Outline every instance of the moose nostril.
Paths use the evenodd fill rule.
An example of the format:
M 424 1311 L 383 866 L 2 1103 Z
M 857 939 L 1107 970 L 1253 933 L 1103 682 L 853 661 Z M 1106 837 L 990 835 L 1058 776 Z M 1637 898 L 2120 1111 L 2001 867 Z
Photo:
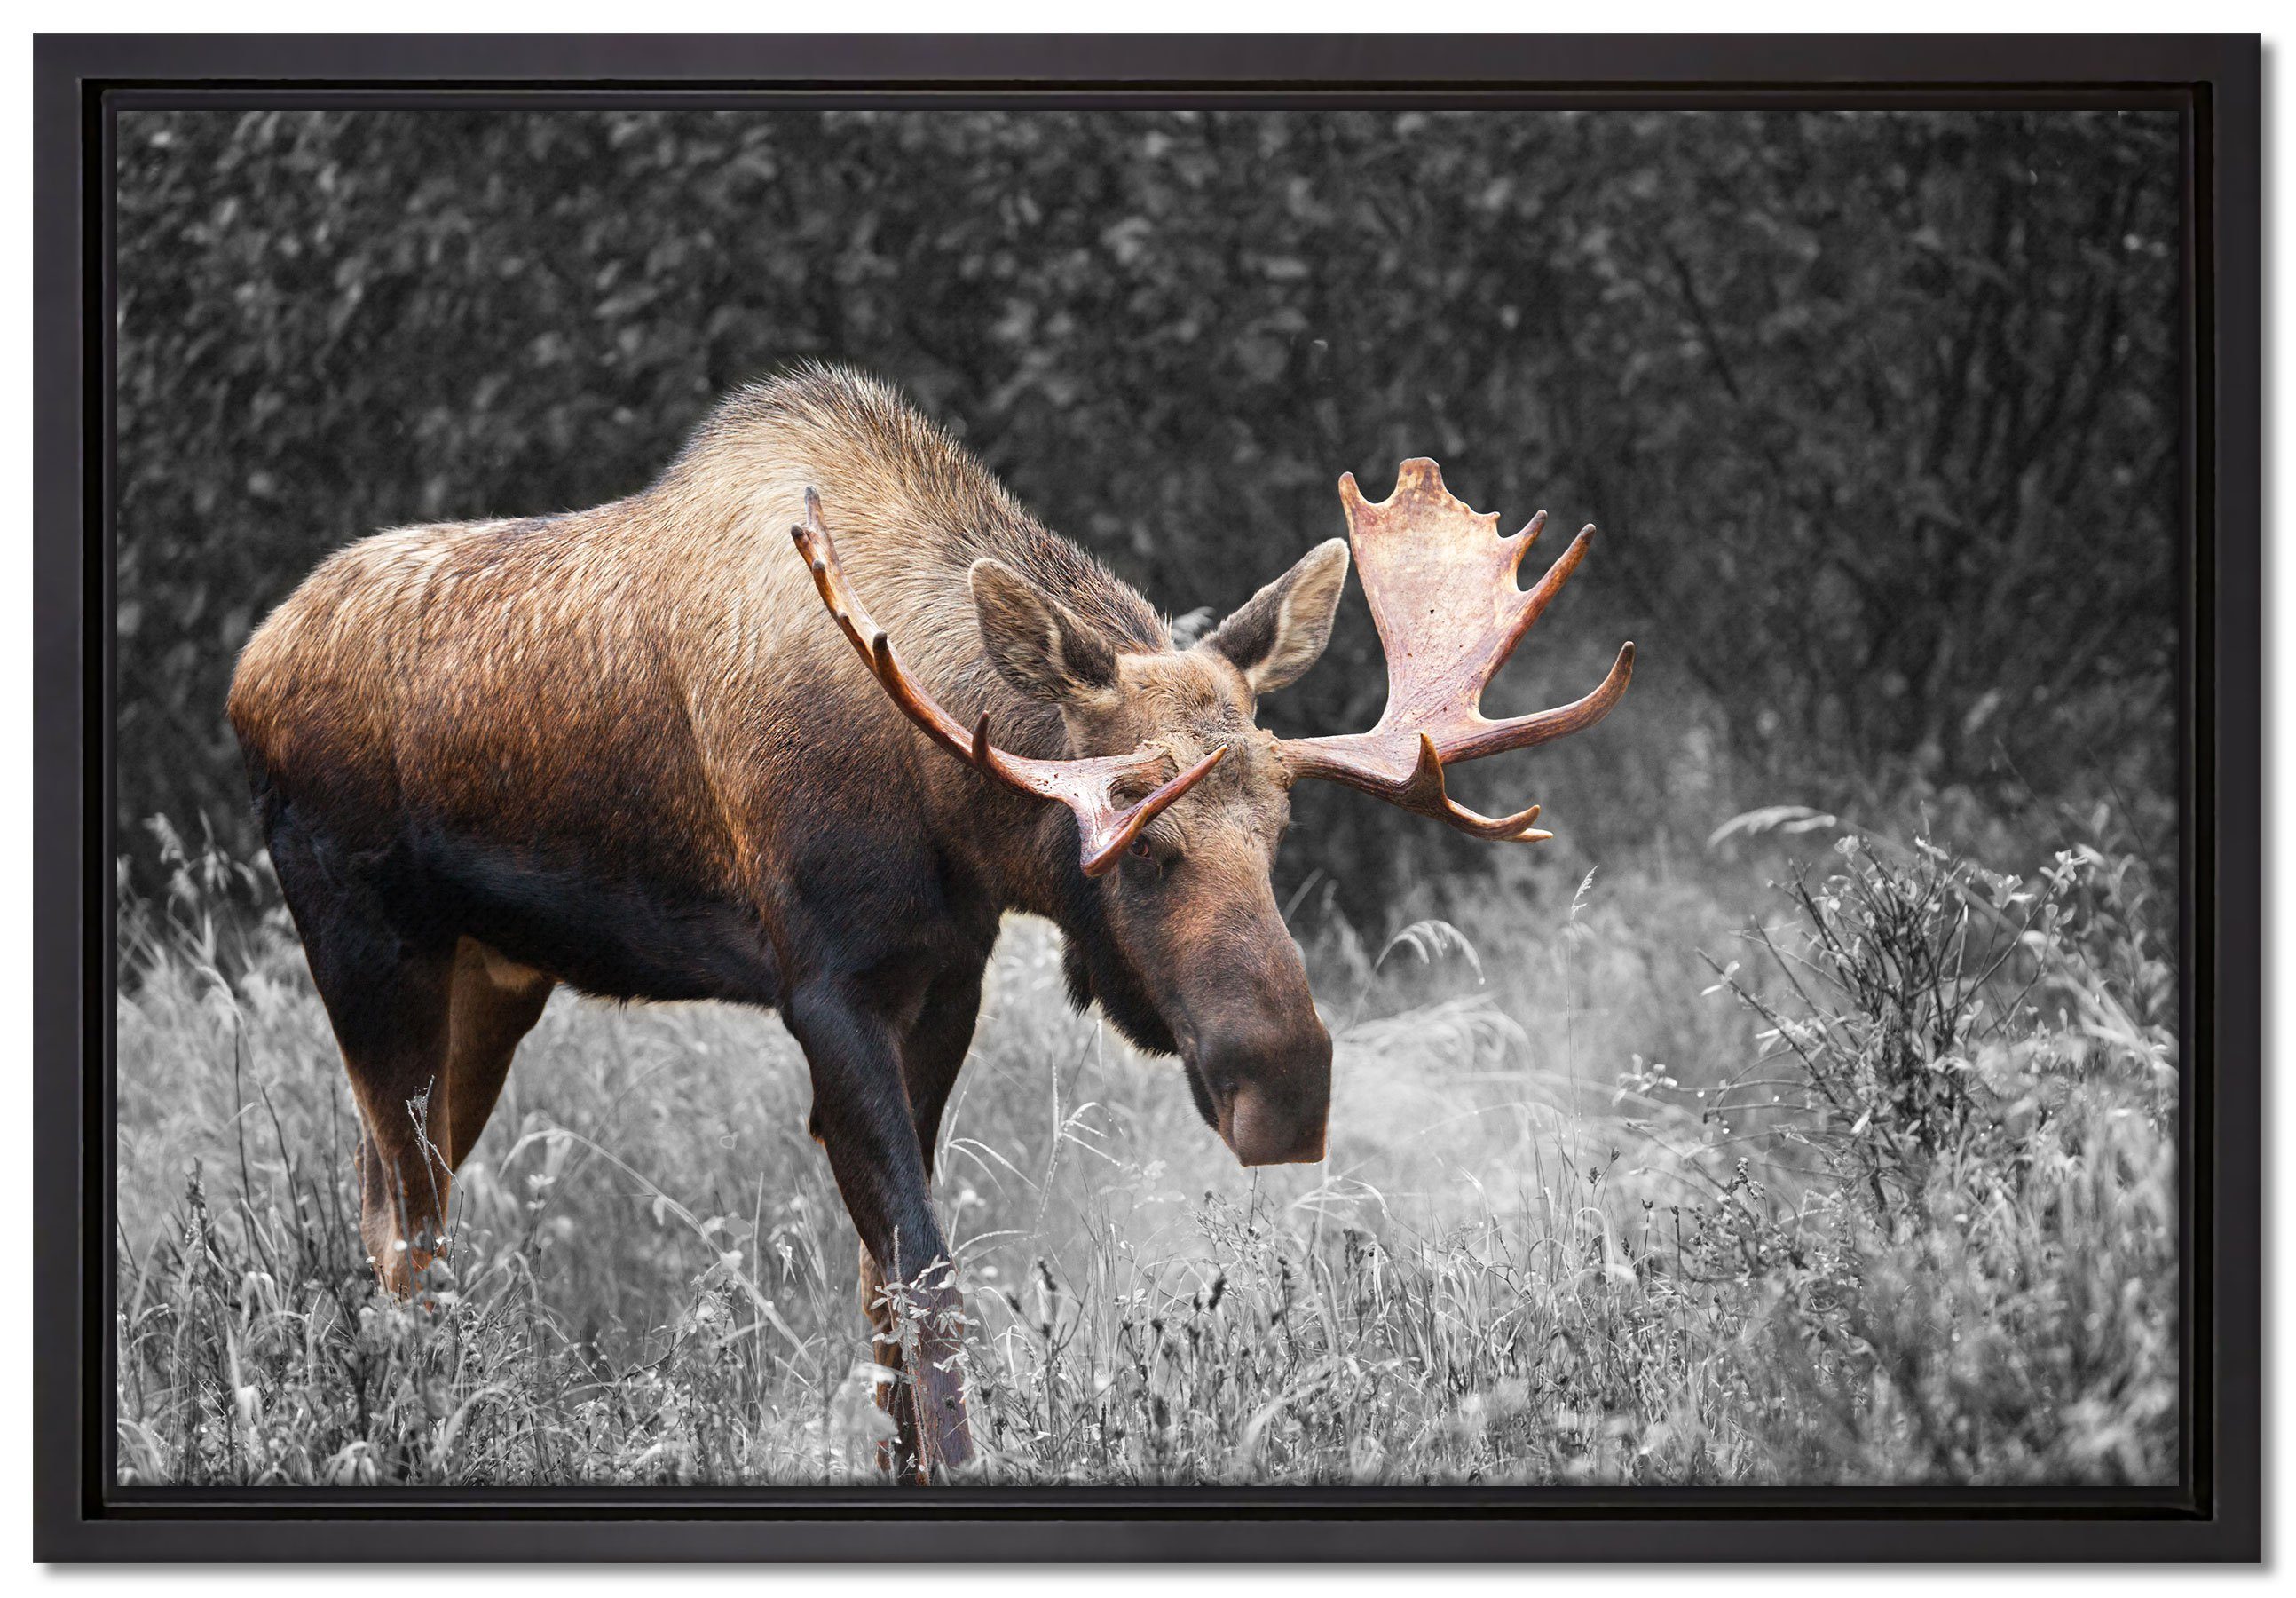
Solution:
M 1312 1163 L 1324 1157 L 1326 1141 L 1325 1116 L 1319 1110 L 1303 1113 L 1303 1107 L 1283 1103 L 1259 1091 L 1246 1089 L 1233 1100 L 1221 1131 L 1241 1163 L 1248 1166 L 1287 1163 Z

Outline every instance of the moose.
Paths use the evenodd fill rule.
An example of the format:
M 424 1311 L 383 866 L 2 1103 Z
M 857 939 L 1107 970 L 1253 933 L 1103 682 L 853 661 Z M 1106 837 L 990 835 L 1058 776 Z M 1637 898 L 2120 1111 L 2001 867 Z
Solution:
M 1332 1048 L 1270 884 L 1295 782 L 1335 781 L 1486 840 L 1542 840 L 1538 808 L 1487 818 L 1446 795 L 1446 768 L 1587 729 L 1619 703 L 1634 665 L 1629 643 L 1596 690 L 1567 706 L 1494 721 L 1478 709 L 1484 688 L 1584 558 L 1592 527 L 1527 591 L 1514 576 L 1545 516 L 1509 538 L 1447 492 L 1434 461 L 1406 460 L 1384 502 L 1340 479 L 1350 540 L 1324 542 L 1189 647 L 1139 593 L 1025 512 L 988 469 L 889 387 L 843 369 L 813 365 L 724 400 L 651 487 L 586 512 L 387 531 L 335 551 L 267 618 L 244 647 L 227 700 L 262 831 L 357 1100 L 362 1240 L 385 1289 L 406 1295 L 443 1246 L 451 1181 L 480 1137 L 518 1047 L 558 984 L 614 1001 L 718 1001 L 776 1009 L 808 1062 L 810 1123 L 860 1238 L 861 1292 L 895 1434 L 883 1462 L 914 1480 L 945 1479 L 973 1457 L 962 1378 L 963 1300 L 930 1198 L 939 1123 L 970 1045 L 1002 916 L 1026 911 L 1061 929 L 1068 993 L 1145 1051 L 1178 1057 L 1197 1111 L 1246 1166 L 1324 1157 Z M 1389 665 L 1387 708 L 1368 732 L 1281 740 L 1255 724 L 1257 701 L 1299 679 L 1328 643 L 1351 546 Z

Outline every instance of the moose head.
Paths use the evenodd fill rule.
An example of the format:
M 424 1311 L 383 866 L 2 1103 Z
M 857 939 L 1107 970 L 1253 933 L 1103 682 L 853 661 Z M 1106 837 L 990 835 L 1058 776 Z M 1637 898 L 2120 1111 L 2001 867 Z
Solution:
M 1319 545 L 1193 647 L 1150 652 L 1100 636 L 1060 602 L 995 559 L 975 562 L 969 577 L 986 655 L 1010 688 L 1058 710 L 1069 746 L 1065 758 L 1029 758 L 997 746 L 985 716 L 968 730 L 914 679 L 849 589 L 814 494 L 793 535 L 824 604 L 891 700 L 936 743 L 1000 785 L 1065 806 L 1075 817 L 1081 866 L 1110 935 L 1100 947 L 1070 946 L 1070 984 L 1142 1046 L 1181 1057 L 1198 1109 L 1246 1166 L 1321 1159 L 1324 1149 L 1332 1047 L 1271 887 L 1274 854 L 1289 820 L 1289 788 L 1303 778 L 1338 782 L 1488 841 L 1541 841 L 1538 806 L 1493 818 L 1461 807 L 1445 790 L 1447 765 L 1542 744 L 1595 724 L 1621 698 L 1632 674 L 1635 646 L 1628 642 L 1596 690 L 1567 706 L 1496 721 L 1480 713 L 1480 694 L 1578 567 L 1595 531 L 1589 525 L 1529 590 L 1514 575 L 1545 524 L 1544 511 L 1510 538 L 1447 491 L 1434 461 L 1406 460 L 1389 499 L 1366 502 L 1350 474 L 1339 481 L 1350 538 Z M 1327 644 L 1352 548 L 1388 663 L 1388 704 L 1368 732 L 1281 740 L 1255 725 L 1257 700 L 1301 676 Z

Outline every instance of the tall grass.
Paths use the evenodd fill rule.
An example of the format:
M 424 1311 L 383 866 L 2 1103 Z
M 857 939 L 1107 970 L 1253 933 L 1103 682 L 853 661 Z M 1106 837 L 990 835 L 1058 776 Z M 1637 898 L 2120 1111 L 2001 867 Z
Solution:
M 1023 1482 L 1998 1482 L 2170 1480 L 2177 1451 L 2174 981 L 2142 867 L 2084 847 L 2017 876 L 1851 833 L 1734 935 L 1732 873 L 1648 868 L 1587 877 L 1368 941 L 1302 897 L 1299 918 L 1337 1043 L 1330 1158 L 1321 1166 L 1241 1171 L 1195 1117 L 1171 1065 L 1141 1058 L 1063 1001 L 1056 936 L 1033 922 L 1007 927 L 976 1044 L 944 1127 L 937 1197 L 968 1294 L 969 1375 L 986 1479 Z M 870 1479 L 881 1427 L 856 1289 L 855 1240 L 806 1124 L 808 1076 L 775 1018 L 715 1007 L 623 1009 L 554 998 L 455 1191 L 453 1248 L 411 1305 L 378 1296 L 359 1254 L 348 1160 L 357 1130 L 328 1029 L 283 915 L 227 910 L 248 869 L 168 839 L 175 885 L 127 916 L 119 1016 L 118 1470 L 126 1483 L 807 1482 Z M 1838 826 L 1776 811 L 1744 820 L 1729 846 L 1815 850 Z

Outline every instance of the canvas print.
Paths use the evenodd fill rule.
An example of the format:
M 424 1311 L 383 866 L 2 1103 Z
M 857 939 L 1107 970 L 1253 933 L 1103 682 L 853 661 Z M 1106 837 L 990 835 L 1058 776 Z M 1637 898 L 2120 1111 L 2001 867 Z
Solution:
M 2180 138 L 2174 113 L 2087 111 L 843 110 L 761 103 L 749 110 L 127 110 L 117 131 L 115 1481 L 135 1487 L 1529 1484 L 1800 1486 L 2162 1484 L 2178 1479 Z

